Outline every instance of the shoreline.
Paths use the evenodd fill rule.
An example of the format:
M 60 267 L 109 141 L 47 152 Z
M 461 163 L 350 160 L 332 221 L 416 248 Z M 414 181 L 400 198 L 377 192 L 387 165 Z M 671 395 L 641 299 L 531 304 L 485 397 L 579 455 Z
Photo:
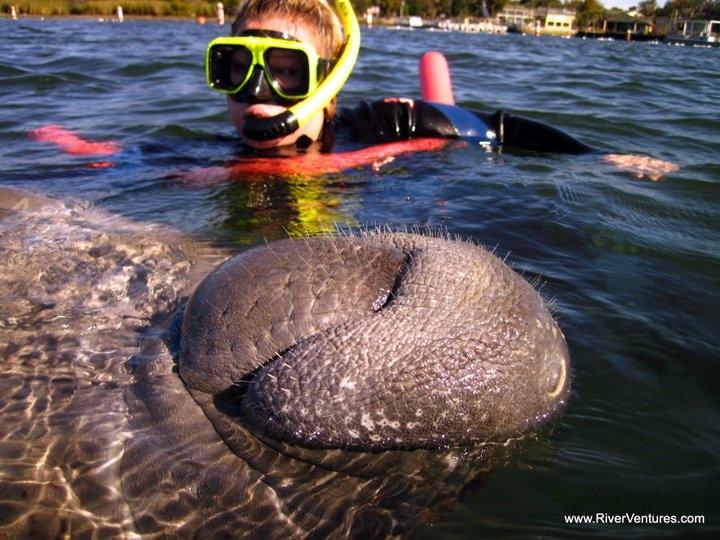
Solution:
M 152 15 L 125 15 L 122 22 L 114 15 L 93 15 L 79 14 L 57 15 L 21 14 L 14 18 L 8 13 L 2 12 L 0 16 L 0 21 L 7 20 L 19 22 L 25 19 L 30 20 L 80 20 L 107 23 L 140 22 L 189 22 L 205 26 L 216 26 L 220 28 L 231 26 L 234 19 L 234 14 L 230 14 L 222 25 L 218 24 L 214 17 L 200 16 Z M 656 34 L 633 34 L 629 40 L 627 34 L 617 33 L 603 33 L 579 30 L 566 35 L 549 34 L 537 36 L 543 38 L 553 37 L 566 39 L 571 38 L 604 41 L 664 43 L 679 45 L 685 45 L 693 47 L 720 48 L 720 43 L 703 42 L 695 43 L 691 41 L 675 39 L 671 36 Z M 404 30 L 438 30 L 444 32 L 463 32 L 456 30 L 439 29 L 432 27 L 421 27 L 415 28 L 399 24 L 395 18 L 377 18 L 372 26 L 360 23 L 361 28 L 365 29 L 374 27 Z M 478 32 L 486 34 L 501 35 L 509 34 L 511 32 Z
M 5 20 L 9 20 L 20 21 L 24 19 L 37 20 L 62 19 L 79 20 L 91 20 L 120 23 L 116 16 L 92 15 L 78 15 L 74 14 L 66 15 L 47 15 L 25 14 L 18 15 L 14 20 L 9 14 L 1 13 L 0 19 Z M 169 16 L 141 15 L 125 15 L 122 22 L 133 21 L 162 21 L 179 22 L 186 21 L 197 22 L 199 17 Z M 205 17 L 206 21 L 204 24 L 216 24 L 218 23 Z M 231 24 L 230 18 L 226 18 L 225 25 Z

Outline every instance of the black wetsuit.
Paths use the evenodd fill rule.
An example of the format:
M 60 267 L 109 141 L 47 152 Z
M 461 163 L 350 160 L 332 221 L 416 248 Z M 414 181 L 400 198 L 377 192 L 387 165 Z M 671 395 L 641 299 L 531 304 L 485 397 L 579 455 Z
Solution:
M 500 109 L 493 114 L 418 100 L 389 99 L 381 101 L 361 102 L 357 107 L 339 109 L 333 127 L 339 136 L 348 130 L 353 141 L 372 144 L 404 140 L 422 137 L 465 139 L 487 147 L 509 146 L 520 149 L 543 152 L 575 154 L 595 152 L 593 148 L 554 128 L 540 122 L 512 115 Z M 327 134 L 325 148 L 332 147 L 332 133 Z

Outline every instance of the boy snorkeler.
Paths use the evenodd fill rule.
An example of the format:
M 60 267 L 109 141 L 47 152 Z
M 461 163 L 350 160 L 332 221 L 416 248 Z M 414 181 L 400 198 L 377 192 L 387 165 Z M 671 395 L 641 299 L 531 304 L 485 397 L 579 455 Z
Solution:
M 317 141 L 323 153 L 332 150 L 336 134 L 348 134 L 354 142 L 377 144 L 424 138 L 461 139 L 489 147 L 509 146 L 526 150 L 570 154 L 601 153 L 582 142 L 546 124 L 509 114 L 501 110 L 493 114 L 419 100 L 393 99 L 362 103 L 353 109 L 340 109 L 336 115 L 336 94 L 349 74 L 355 59 L 347 50 L 353 38 L 357 40 L 355 54 L 359 45 L 359 37 L 347 34 L 360 31 L 348 0 L 336 0 L 343 21 L 324 0 L 246 0 L 234 22 L 231 38 L 218 38 L 209 44 L 206 62 L 208 82 L 212 88 L 226 93 L 229 116 L 246 146 L 260 150 L 284 147 L 307 148 Z M 645 173 L 653 179 L 678 168 L 672 164 L 644 156 L 603 154 L 604 161 L 635 173 Z M 335 77 L 343 67 L 345 71 L 321 107 L 307 114 L 299 126 L 291 112 L 322 89 L 325 79 Z
M 253 118 L 270 118 L 281 114 L 316 90 L 328 72 L 330 62 L 338 58 L 343 44 L 343 34 L 341 24 L 335 12 L 322 0 L 249 0 L 242 7 L 232 27 L 232 36 L 240 39 L 241 43 L 236 46 L 232 41 L 227 46 L 227 61 L 222 57 L 211 65 L 217 68 L 214 81 L 221 80 L 233 91 L 227 95 L 228 110 L 231 121 L 247 145 L 256 148 L 270 148 L 297 144 L 303 146 L 320 139 L 335 114 L 335 97 L 322 109 L 313 113 L 304 125 L 288 134 L 267 140 L 258 140 L 245 135 L 247 124 Z

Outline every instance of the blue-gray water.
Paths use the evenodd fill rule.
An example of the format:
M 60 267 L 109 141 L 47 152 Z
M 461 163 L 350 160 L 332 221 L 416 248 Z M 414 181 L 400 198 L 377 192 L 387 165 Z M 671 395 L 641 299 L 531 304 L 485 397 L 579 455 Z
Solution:
M 440 152 L 401 157 L 376 172 L 366 167 L 317 179 L 301 178 L 191 186 L 172 180 L 172 172 L 230 162 L 237 144 L 216 135 L 233 135 L 225 118 L 223 98 L 204 87 L 202 63 L 205 44 L 221 32 L 217 26 L 175 22 L 129 22 L 118 24 L 68 20 L 0 20 L 0 184 L 83 201 L 138 223 L 154 224 L 203 238 L 244 246 L 284 236 L 286 231 L 318 231 L 332 224 L 431 225 L 494 247 L 529 278 L 540 277 L 568 341 L 574 364 L 574 395 L 569 408 L 549 438 L 523 449 L 507 467 L 494 471 L 485 485 L 467 493 L 462 502 L 418 534 L 424 538 L 575 536 L 581 531 L 597 535 L 647 536 L 720 533 L 717 488 L 720 478 L 720 307 L 720 103 L 720 57 L 718 51 L 647 44 L 373 29 L 364 32 L 360 61 L 340 98 L 344 104 L 389 95 L 418 96 L 416 60 L 425 49 L 442 49 L 450 63 L 458 103 L 488 110 L 503 108 L 550 123 L 603 150 L 649 154 L 680 166 L 659 182 L 636 178 L 590 157 L 485 152 L 480 148 L 454 147 Z M 57 123 L 91 138 L 116 140 L 124 149 L 111 168 L 90 168 L 91 158 L 67 156 L 48 144 L 30 140 L 28 130 Z M 705 526 L 629 525 L 568 526 L 564 514 L 704 514 Z

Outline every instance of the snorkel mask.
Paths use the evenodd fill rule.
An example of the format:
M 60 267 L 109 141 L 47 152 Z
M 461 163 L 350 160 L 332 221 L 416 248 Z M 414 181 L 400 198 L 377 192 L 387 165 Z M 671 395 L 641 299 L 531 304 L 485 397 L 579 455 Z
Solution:
M 291 101 L 300 100 L 278 115 L 268 118 L 248 117 L 243 130 L 245 136 L 252 140 L 265 141 L 289 135 L 304 125 L 319 111 L 325 108 L 337 94 L 345 83 L 353 68 L 359 52 L 360 42 L 360 29 L 349 0 L 335 0 L 337 11 L 342 24 L 346 40 L 340 55 L 332 69 L 322 82 L 318 84 L 327 64 L 324 59 L 319 58 L 313 47 L 304 43 L 287 39 L 282 34 L 273 36 L 269 33 L 245 32 L 243 36 L 217 38 L 209 43 L 206 53 L 206 76 L 208 85 L 217 91 L 235 95 L 251 85 L 258 66 L 262 70 L 273 91 L 284 100 Z
M 260 93 L 267 94 L 270 89 L 281 104 L 292 104 L 313 94 L 317 89 L 319 80 L 323 78 L 330 64 L 329 60 L 320 58 L 312 45 L 295 40 L 285 33 L 263 30 L 249 30 L 236 37 L 223 37 L 213 40 L 208 48 L 206 63 L 207 76 L 213 89 L 230 95 L 238 102 L 251 101 Z

